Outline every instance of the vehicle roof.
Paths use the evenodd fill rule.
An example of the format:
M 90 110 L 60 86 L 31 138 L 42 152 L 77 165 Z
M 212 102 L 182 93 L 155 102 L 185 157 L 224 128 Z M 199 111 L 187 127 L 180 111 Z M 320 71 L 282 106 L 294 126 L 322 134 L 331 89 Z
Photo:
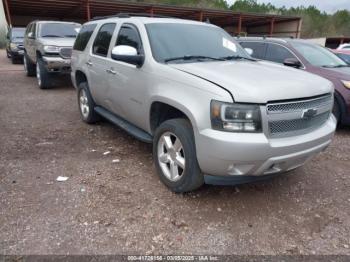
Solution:
M 151 17 L 135 16 L 132 16 L 128 17 L 114 17 L 98 18 L 87 23 L 99 23 L 104 22 L 102 23 L 109 22 L 121 22 L 119 21 L 128 22 L 137 21 L 143 23 L 143 24 L 162 23 L 175 23 L 201 25 L 205 25 L 215 27 L 217 26 L 208 23 L 191 20 L 176 18 L 161 18 Z
M 273 42 L 277 43 L 286 44 L 290 43 L 295 42 L 303 43 L 312 45 L 314 44 L 316 44 L 304 39 L 290 38 L 283 38 L 265 37 L 236 37 L 237 41 L 256 41 L 269 42 Z
M 339 49 L 341 50 L 337 49 L 332 49 L 331 51 L 335 53 L 343 54 L 350 55 L 350 50 L 345 50 Z
M 62 21 L 58 21 L 50 20 L 52 21 L 48 20 L 37 20 L 32 22 L 43 24 L 41 23 L 57 23 L 72 24 L 79 24 L 79 25 L 81 24 L 76 22 Z

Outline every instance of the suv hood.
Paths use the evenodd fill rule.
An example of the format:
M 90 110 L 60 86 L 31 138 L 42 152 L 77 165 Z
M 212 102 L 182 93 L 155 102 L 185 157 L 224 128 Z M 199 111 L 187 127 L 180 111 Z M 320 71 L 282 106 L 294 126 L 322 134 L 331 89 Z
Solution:
M 172 67 L 214 83 L 229 91 L 236 102 L 256 103 L 260 103 L 264 104 L 271 101 L 294 99 L 310 97 L 333 92 L 333 86 L 331 82 L 318 76 L 299 70 L 268 62 L 234 61 L 224 61 L 222 62 L 208 62 L 177 64 L 168 64 Z
M 50 45 L 62 47 L 73 47 L 75 40 L 75 38 L 60 38 L 54 37 L 52 38 L 46 37 L 42 38 L 40 38 L 40 42 L 44 45 Z

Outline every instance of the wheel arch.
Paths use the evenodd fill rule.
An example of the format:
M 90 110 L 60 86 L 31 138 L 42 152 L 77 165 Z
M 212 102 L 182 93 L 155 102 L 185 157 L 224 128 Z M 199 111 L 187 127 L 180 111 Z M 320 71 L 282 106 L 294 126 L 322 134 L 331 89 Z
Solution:
M 84 82 L 88 83 L 88 80 L 86 75 L 83 71 L 79 70 L 76 70 L 75 75 L 74 73 L 75 79 L 75 83 L 78 88 L 80 84 Z
M 188 120 L 193 128 L 196 124 L 195 119 L 191 112 L 187 108 L 180 104 L 174 101 L 167 99 L 159 99 L 159 98 L 151 102 L 150 106 L 149 117 L 149 124 L 151 133 L 154 134 L 157 127 L 165 121 L 176 118 L 184 118 Z

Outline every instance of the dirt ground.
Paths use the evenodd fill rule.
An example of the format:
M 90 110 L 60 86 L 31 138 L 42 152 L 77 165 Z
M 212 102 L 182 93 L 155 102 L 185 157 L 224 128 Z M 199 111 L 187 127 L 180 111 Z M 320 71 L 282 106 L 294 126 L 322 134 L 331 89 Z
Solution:
M 48 90 L 41 90 L 37 87 L 36 80 L 25 76 L 21 65 L 11 65 L 1 50 L 0 55 L 0 254 L 242 254 L 350 254 L 350 128 L 344 128 L 338 131 L 332 144 L 326 151 L 304 166 L 295 171 L 267 182 L 233 187 L 205 186 L 196 192 L 182 195 L 172 193 L 160 183 L 152 163 L 151 146 L 138 141 L 107 122 L 89 126 L 80 120 L 74 87 L 67 85 Z M 56 182 L 58 176 L 70 177 L 66 182 Z

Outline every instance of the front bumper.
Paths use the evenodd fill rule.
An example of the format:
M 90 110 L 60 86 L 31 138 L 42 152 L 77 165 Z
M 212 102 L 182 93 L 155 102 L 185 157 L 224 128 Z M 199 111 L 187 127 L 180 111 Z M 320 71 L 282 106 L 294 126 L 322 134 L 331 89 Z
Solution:
M 212 129 L 206 129 L 199 133 L 195 134 L 197 148 L 197 157 L 199 165 L 203 173 L 209 175 L 214 176 L 233 177 L 236 179 L 243 176 L 251 176 L 260 177 L 289 171 L 302 165 L 308 160 L 320 152 L 326 149 L 331 142 L 336 126 L 336 121 L 333 115 L 332 115 L 323 126 L 306 134 L 291 137 L 268 139 L 264 133 L 234 133 L 217 131 Z
M 19 50 L 11 50 L 10 52 L 12 57 L 19 58 L 23 57 L 24 53 L 24 50 L 17 49 Z
M 71 66 L 70 68 L 71 60 L 69 59 L 65 59 L 61 57 L 53 57 L 45 56 L 42 58 L 45 64 L 47 70 L 53 72 L 65 72 L 69 73 L 71 68 Z

